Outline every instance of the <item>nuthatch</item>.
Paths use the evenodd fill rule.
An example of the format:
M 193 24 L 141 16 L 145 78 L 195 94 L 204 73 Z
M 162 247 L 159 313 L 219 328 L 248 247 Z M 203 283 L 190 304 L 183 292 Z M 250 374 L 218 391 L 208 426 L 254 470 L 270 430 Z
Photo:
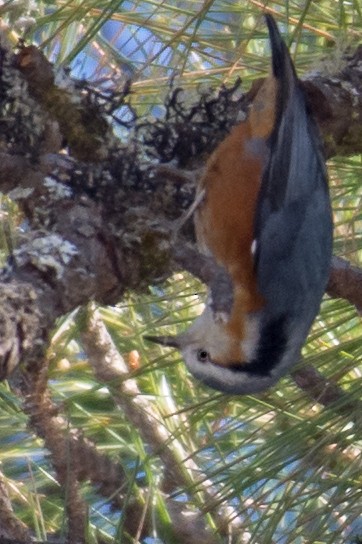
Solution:
M 210 254 L 228 273 L 233 283 L 233 302 L 230 315 L 221 320 L 208 305 L 187 331 L 177 336 L 147 337 L 153 341 L 180 349 L 190 372 L 207 385 L 224 392 L 242 394 L 259 392 L 273 385 L 300 357 L 301 350 L 320 305 L 329 275 L 332 250 L 332 218 L 326 172 L 319 135 L 307 107 L 305 97 L 286 46 L 272 17 L 266 14 L 272 53 L 272 69 L 253 101 L 247 119 L 235 127 L 209 158 L 205 174 L 199 183 L 198 194 L 203 196 L 195 214 L 195 229 L 200 250 Z

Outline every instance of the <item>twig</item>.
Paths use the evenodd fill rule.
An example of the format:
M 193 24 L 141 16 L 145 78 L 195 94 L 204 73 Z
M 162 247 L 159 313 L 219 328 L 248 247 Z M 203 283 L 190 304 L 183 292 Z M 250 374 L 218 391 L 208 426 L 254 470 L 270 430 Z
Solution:
M 351 398 L 351 396 L 336 384 L 329 380 L 311 365 L 305 364 L 290 373 L 296 384 L 307 393 L 310 398 L 322 405 L 331 409 L 361 427 L 362 419 L 362 402 Z
M 10 538 L 24 543 L 29 543 L 31 539 L 30 532 L 24 523 L 19 520 L 14 513 L 9 495 L 5 477 L 0 471 L 0 544 L 3 542 L 10 542 Z M 12 544 L 15 540 L 11 540 Z

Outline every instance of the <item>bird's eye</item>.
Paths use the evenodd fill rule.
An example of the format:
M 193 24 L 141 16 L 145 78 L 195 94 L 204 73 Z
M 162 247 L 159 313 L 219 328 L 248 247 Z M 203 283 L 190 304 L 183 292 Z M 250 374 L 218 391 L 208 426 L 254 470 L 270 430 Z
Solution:
M 197 353 L 197 357 L 198 361 L 203 363 L 207 361 L 208 361 L 209 357 L 209 353 L 205 350 L 203 349 L 199 349 Z

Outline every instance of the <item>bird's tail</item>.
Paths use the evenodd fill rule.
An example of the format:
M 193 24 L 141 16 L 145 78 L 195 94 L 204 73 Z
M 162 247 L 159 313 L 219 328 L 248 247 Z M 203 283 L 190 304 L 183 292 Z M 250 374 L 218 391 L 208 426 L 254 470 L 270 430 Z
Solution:
M 268 29 L 272 55 L 272 73 L 278 83 L 278 89 L 277 112 L 277 117 L 282 113 L 297 82 L 297 77 L 293 63 L 291 59 L 290 54 L 286 45 L 282 38 L 277 25 L 273 17 L 269 14 L 265 14 L 265 18 Z
M 268 14 L 265 17 L 269 32 L 272 54 L 272 76 L 277 84 L 274 126 L 269 138 L 270 157 L 264 171 L 259 201 L 260 205 L 259 213 L 262 213 L 266 201 L 274 210 L 285 206 L 287 202 L 291 202 L 307 196 L 318 184 L 317 179 L 326 178 L 324 163 L 319 135 L 308 109 L 304 94 L 287 47 L 282 38 L 277 25 L 272 16 Z

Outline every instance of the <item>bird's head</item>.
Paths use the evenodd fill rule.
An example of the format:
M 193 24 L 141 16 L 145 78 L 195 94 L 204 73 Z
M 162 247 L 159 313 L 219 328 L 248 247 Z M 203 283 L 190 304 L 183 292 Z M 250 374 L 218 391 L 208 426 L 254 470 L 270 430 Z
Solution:
M 145 339 L 166 346 L 179 349 L 182 353 L 186 365 L 192 374 L 203 383 L 217 390 L 228 393 L 242 394 L 253 393 L 266 389 L 272 384 L 271 378 L 266 376 L 258 376 L 248 370 L 248 366 L 253 360 L 256 350 L 258 339 L 258 325 L 259 321 L 257 316 L 250 318 L 244 327 L 244 334 L 242 338 L 230 333 L 226 321 L 213 313 L 211 308 L 207 306 L 204 311 L 193 323 L 187 331 L 175 336 L 146 336 Z

